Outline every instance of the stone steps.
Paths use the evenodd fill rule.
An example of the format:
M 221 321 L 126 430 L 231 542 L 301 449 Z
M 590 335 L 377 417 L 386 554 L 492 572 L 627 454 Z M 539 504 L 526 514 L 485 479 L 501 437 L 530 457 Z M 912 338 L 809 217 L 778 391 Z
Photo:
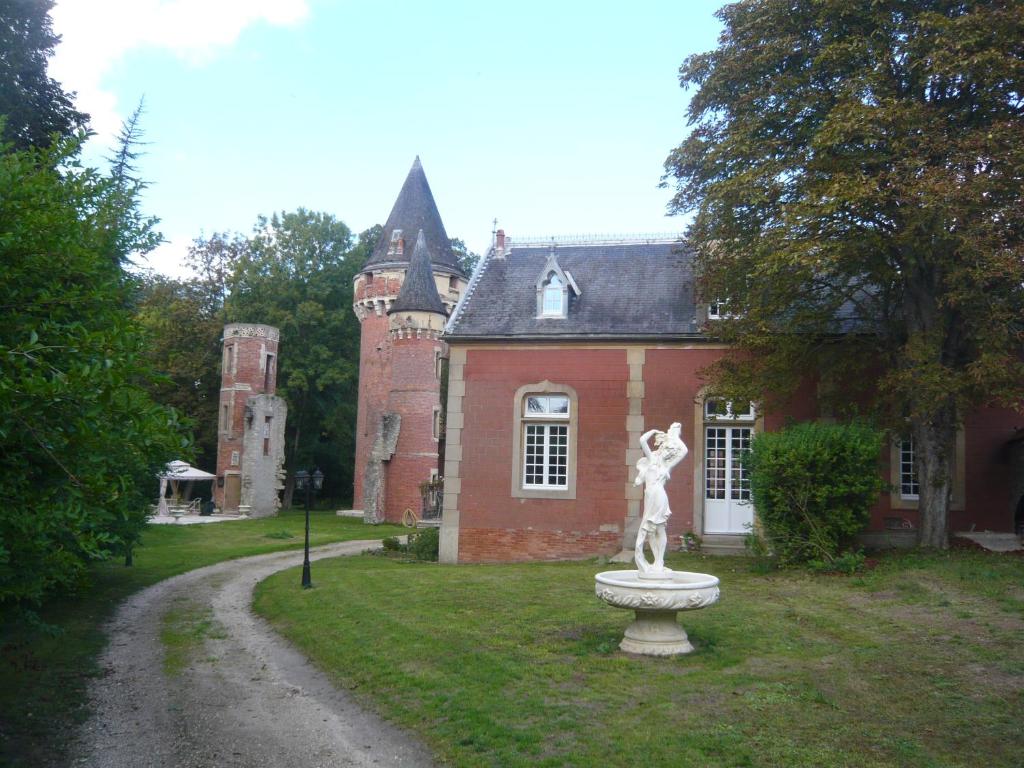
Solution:
M 748 554 L 745 544 L 745 534 L 707 534 L 702 537 L 702 542 L 700 552 L 704 554 L 717 555 L 744 555 Z

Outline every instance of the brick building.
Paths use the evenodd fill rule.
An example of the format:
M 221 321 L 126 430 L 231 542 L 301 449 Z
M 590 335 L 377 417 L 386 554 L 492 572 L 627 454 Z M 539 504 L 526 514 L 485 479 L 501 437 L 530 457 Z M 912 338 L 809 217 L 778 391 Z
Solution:
M 242 512 L 255 516 L 267 516 L 275 514 L 280 505 L 279 492 L 283 486 L 284 436 L 287 408 L 284 400 L 276 395 L 279 330 L 268 325 L 235 323 L 225 326 L 223 338 L 222 376 L 218 416 L 217 480 L 214 491 L 215 505 L 226 513 Z
M 437 477 L 442 446 L 441 399 L 442 361 L 447 353 L 440 336 L 447 318 L 469 284 L 455 256 L 418 156 L 402 187 L 373 252 L 354 282 L 354 309 L 361 323 L 360 372 L 353 499 L 362 505 L 366 522 L 400 521 L 405 510 L 421 512 L 421 485 Z
M 441 559 L 448 562 L 483 562 L 613 555 L 632 548 L 641 512 L 642 489 L 633 485 L 640 434 L 679 421 L 690 453 L 666 486 L 674 509 L 668 525 L 671 538 L 691 531 L 702 537 L 708 551 L 737 551 L 754 513 L 740 459 L 755 432 L 781 428 L 787 420 L 825 419 L 810 385 L 796 394 L 785 408 L 765 413 L 748 404 L 731 404 L 707 395 L 697 372 L 723 354 L 723 347 L 705 333 L 706 320 L 716 307 L 696 303 L 691 253 L 675 239 L 576 243 L 514 244 L 501 233 L 478 267 L 443 336 L 450 349 Z M 953 530 L 1013 531 L 1024 509 L 1019 478 L 1014 479 L 1024 417 L 1011 411 L 988 409 L 970 415 L 959 434 L 950 524 Z M 887 448 L 886 479 L 892 488 L 875 504 L 865 538 L 875 543 L 915 542 L 917 483 L 912 441 L 902 439 Z

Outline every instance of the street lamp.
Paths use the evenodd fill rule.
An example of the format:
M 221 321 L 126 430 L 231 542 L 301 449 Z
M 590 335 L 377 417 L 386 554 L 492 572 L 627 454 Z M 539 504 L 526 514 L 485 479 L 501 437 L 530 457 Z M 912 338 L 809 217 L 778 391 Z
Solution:
M 309 553 L 310 512 L 311 496 L 313 492 L 322 490 L 324 476 L 318 467 L 312 474 L 305 470 L 298 470 L 295 475 L 296 486 L 298 490 L 305 492 L 305 539 L 303 568 L 301 584 L 303 588 L 312 588 Z

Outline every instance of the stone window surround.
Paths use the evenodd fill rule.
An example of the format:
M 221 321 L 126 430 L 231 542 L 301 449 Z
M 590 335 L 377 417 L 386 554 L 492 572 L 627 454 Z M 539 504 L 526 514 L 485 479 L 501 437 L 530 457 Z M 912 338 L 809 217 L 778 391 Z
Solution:
M 964 427 L 958 428 L 955 440 L 955 450 L 950 507 L 951 511 L 964 511 L 966 507 L 965 499 L 966 483 L 966 445 Z M 905 498 L 901 495 L 900 488 L 901 473 L 900 466 L 901 438 L 897 438 L 890 444 L 890 475 L 889 480 L 892 487 L 890 491 L 890 508 L 894 510 L 917 510 L 919 506 L 919 498 Z
M 524 385 L 517 390 L 514 401 L 511 494 L 512 498 L 544 498 L 570 500 L 576 499 L 577 457 L 579 410 L 577 392 L 572 386 L 544 381 Z M 523 434 L 525 421 L 523 411 L 526 397 L 533 394 L 562 394 L 568 396 L 570 401 L 568 427 L 567 485 L 564 489 L 552 488 L 523 488 Z

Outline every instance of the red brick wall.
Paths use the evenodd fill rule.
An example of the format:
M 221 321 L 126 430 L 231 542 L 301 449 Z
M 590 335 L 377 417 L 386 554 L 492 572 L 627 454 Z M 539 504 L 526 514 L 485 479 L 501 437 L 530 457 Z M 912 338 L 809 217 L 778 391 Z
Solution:
M 420 485 L 430 479 L 431 471 L 438 468 L 438 441 L 433 438 L 433 410 L 440 405 L 440 382 L 436 375 L 435 351 L 441 348 L 440 340 L 425 338 L 393 339 L 391 381 L 387 409 L 401 415 L 401 425 L 395 453 L 386 466 L 386 481 L 385 519 L 392 522 L 400 522 L 405 509 L 410 508 L 419 516 L 422 506 Z
M 493 350 L 469 348 L 464 373 L 467 391 L 462 405 L 467 428 L 462 431 L 459 561 L 520 560 L 543 556 L 551 559 L 617 552 L 620 546 L 626 509 L 624 494 L 627 473 L 624 461 L 626 442 L 625 420 L 628 408 L 625 396 L 628 368 L 624 349 L 590 349 L 568 354 L 563 350 Z M 512 448 L 515 392 L 520 386 L 545 380 L 574 387 L 579 398 L 576 500 L 512 498 L 511 494 Z M 600 531 L 601 524 L 621 526 L 619 531 Z
M 559 560 L 592 557 L 600 553 L 609 554 L 617 552 L 621 549 L 621 534 L 608 532 L 588 533 L 577 531 L 526 530 L 505 528 L 470 528 L 460 527 L 459 562 L 483 563 L 488 562 L 515 562 L 541 560 Z
M 372 310 L 361 322 L 361 332 L 358 407 L 357 412 L 353 506 L 360 509 L 363 502 L 363 481 L 366 464 L 372 451 L 377 427 L 381 413 L 386 407 L 391 378 L 391 343 L 387 335 L 388 319 L 386 314 L 378 315 Z
M 591 556 L 616 552 L 621 542 L 621 532 L 601 531 L 601 525 L 622 524 L 627 510 L 624 493 L 628 370 L 625 349 L 468 349 L 464 374 L 466 393 L 463 403 L 465 426 L 462 433 L 459 560 L 465 562 L 507 561 Z M 511 482 L 515 392 L 521 385 L 546 380 L 574 387 L 578 394 L 577 500 L 512 498 Z M 694 518 L 694 447 L 704 436 L 695 432 L 695 404 L 704 383 L 698 372 L 723 354 L 722 349 L 646 349 L 644 368 L 645 393 L 643 411 L 646 427 L 662 429 L 678 420 L 691 454 L 676 468 L 667 488 L 674 512 L 668 526 L 671 537 L 692 529 Z M 1003 444 L 1024 424 L 1024 416 L 1005 410 L 986 409 L 972 415 L 966 422 L 966 512 L 952 512 L 950 529 L 1012 530 L 1015 500 L 1010 499 L 1010 466 L 1000 458 Z M 789 420 L 808 420 L 820 417 L 814 382 L 808 382 L 785 404 L 764 415 L 763 429 L 777 431 Z M 888 494 L 883 494 L 873 511 L 869 530 L 884 531 L 884 517 L 895 514 L 917 522 L 917 510 L 890 510 Z M 889 449 L 879 458 L 879 472 L 890 482 Z
M 222 347 L 222 371 L 220 401 L 218 405 L 218 424 L 217 475 L 221 479 L 226 471 L 240 471 L 243 450 L 242 446 L 244 429 L 245 406 L 248 396 L 260 394 L 272 394 L 276 393 L 277 373 L 279 365 L 278 348 L 280 342 L 264 337 L 245 337 L 226 338 Z M 223 406 L 230 405 L 232 392 L 229 388 L 239 384 L 249 384 L 250 390 L 234 390 L 234 406 L 230 411 L 230 437 L 222 429 L 221 417 Z M 261 352 L 264 347 L 267 354 L 274 356 L 272 366 L 269 387 L 265 388 L 266 379 L 265 372 L 260 369 Z M 219 506 L 223 507 L 223 488 L 218 480 L 214 485 L 214 501 Z M 231 367 L 231 357 L 225 358 L 224 350 L 237 345 L 237 361 L 233 374 Z M 231 465 L 231 454 L 234 450 L 239 452 L 239 461 L 237 465 Z

